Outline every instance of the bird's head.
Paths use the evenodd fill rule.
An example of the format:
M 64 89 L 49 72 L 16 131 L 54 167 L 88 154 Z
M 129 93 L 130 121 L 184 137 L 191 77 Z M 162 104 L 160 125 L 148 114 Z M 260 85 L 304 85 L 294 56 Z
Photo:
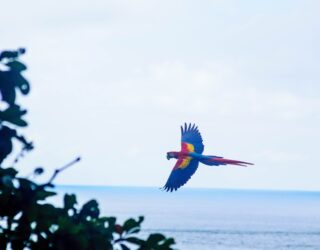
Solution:
M 175 152 L 167 152 L 167 159 L 170 160 L 172 158 L 178 158 L 177 153 Z

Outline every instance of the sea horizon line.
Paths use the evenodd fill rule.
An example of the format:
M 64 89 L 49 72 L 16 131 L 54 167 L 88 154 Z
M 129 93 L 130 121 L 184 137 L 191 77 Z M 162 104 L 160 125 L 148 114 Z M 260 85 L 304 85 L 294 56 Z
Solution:
M 199 191 L 203 190 L 204 191 L 220 191 L 241 192 L 279 192 L 279 193 L 283 192 L 288 193 L 286 192 L 299 193 L 320 193 L 320 190 L 300 189 L 284 189 L 252 188 L 234 188 L 206 187 L 183 187 L 180 191 L 184 190 L 187 191 Z M 93 185 L 83 184 L 85 185 L 79 184 L 55 184 L 56 187 L 61 188 L 70 188 L 74 187 L 75 188 L 102 188 L 123 189 L 129 189 L 127 188 L 136 189 L 161 189 L 161 187 L 153 186 L 146 186 L 124 185 Z

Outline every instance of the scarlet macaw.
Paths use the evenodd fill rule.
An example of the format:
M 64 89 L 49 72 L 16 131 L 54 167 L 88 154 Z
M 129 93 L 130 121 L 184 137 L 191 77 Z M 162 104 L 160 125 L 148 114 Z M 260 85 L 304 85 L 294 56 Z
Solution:
M 178 189 L 186 183 L 196 171 L 200 162 L 206 165 L 213 166 L 226 165 L 228 164 L 241 166 L 245 167 L 248 165 L 254 165 L 251 163 L 234 160 L 224 159 L 223 157 L 202 155 L 204 148 L 203 141 L 200 133 L 196 125 L 190 123 L 188 126 L 185 122 L 184 126 L 185 127 L 181 126 L 181 151 L 179 152 L 172 151 L 167 153 L 167 159 L 175 158 L 177 161 L 163 189 L 171 192 Z

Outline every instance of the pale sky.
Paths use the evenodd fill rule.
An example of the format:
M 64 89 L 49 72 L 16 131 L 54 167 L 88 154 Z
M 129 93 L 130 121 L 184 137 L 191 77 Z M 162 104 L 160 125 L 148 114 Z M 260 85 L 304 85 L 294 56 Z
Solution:
M 196 123 L 202 134 L 205 146 L 205 153 L 256 163 L 250 168 L 201 166 L 186 186 L 191 187 L 320 190 L 320 173 L 318 156 L 320 143 L 320 48 L 320 1 L 301 1 L 155 1 L 149 0 L 127 1 L 78 1 L 42 1 L 38 0 L 2 2 L 0 21 L 1 49 L 14 49 L 23 45 L 28 51 L 23 60 L 30 67 L 25 75 L 31 82 L 33 92 L 26 98 L 19 98 L 19 102 L 29 110 L 28 119 L 30 126 L 24 130 L 25 135 L 35 142 L 36 149 L 19 164 L 22 173 L 28 173 L 36 166 L 46 166 L 46 174 L 38 180 L 47 180 L 54 169 L 80 155 L 84 160 L 59 176 L 56 184 L 148 186 L 163 187 L 174 164 L 173 160 L 167 161 L 165 152 L 180 149 L 180 125 L 186 122 Z

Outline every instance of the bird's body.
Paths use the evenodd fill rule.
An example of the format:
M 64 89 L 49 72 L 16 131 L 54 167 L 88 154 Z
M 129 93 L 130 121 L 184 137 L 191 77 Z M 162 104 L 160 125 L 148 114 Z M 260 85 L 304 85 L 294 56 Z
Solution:
M 227 164 L 242 166 L 252 165 L 252 163 L 234 160 L 225 159 L 222 157 L 210 155 L 203 155 L 204 146 L 203 144 L 201 135 L 196 126 L 189 124 L 188 126 L 186 123 L 184 127 L 181 126 L 181 149 L 179 152 L 173 151 L 167 153 L 167 159 L 175 158 L 177 161 L 164 187 L 164 190 L 171 191 L 176 190 L 182 186 L 188 181 L 198 168 L 199 162 L 210 166 L 228 165 Z

